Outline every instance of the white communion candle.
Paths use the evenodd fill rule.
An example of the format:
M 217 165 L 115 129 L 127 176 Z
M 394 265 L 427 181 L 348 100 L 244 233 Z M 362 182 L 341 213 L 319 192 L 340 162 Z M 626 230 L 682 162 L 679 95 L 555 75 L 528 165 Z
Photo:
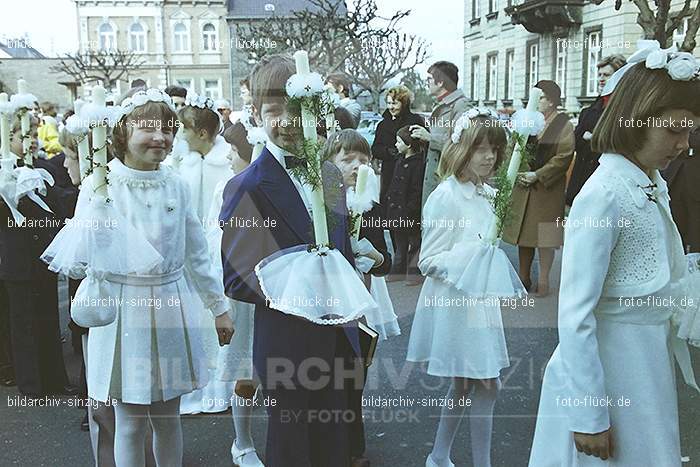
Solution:
M 528 104 L 526 108 L 528 111 L 537 111 L 540 98 L 542 97 L 543 92 L 540 88 L 534 87 L 530 89 Z
M 368 165 L 361 165 L 358 169 L 357 178 L 355 188 L 355 196 L 358 200 L 363 198 L 367 187 L 367 183 L 369 174 L 372 170 Z M 360 214 L 355 220 L 353 226 L 353 237 L 358 241 L 360 232 L 362 220 L 362 213 L 358 213 Z
M 73 106 L 74 112 L 76 115 L 80 113 L 80 111 L 85 103 L 85 101 L 79 98 L 75 100 Z
M 22 143 L 23 158 L 25 166 L 32 167 L 33 165 L 33 154 L 30 152 L 31 144 L 30 128 L 31 124 L 31 117 L 28 109 L 25 109 L 22 113 L 20 123 L 21 123 Z
M 308 53 L 304 50 L 300 50 L 295 52 L 294 56 L 296 67 L 296 72 L 299 74 L 310 74 L 310 69 L 308 57 Z
M 78 141 L 78 151 L 79 165 L 80 175 L 81 181 L 87 176 L 90 169 L 91 168 L 89 158 L 90 151 L 89 144 L 89 139 L 87 135 L 82 135 Z
M 10 134 L 10 127 L 9 114 L 4 113 L 0 113 L 0 157 L 5 158 L 9 158 L 10 156 L 9 142 Z M 7 93 L 0 93 L 0 105 L 7 104 L 9 100 Z
M 93 171 L 95 178 L 94 186 L 97 194 L 106 198 L 108 193 L 107 188 L 107 156 L 106 143 L 107 127 L 103 124 L 98 124 L 92 130 L 93 164 Z M 92 103 L 101 107 L 105 107 L 105 91 L 103 87 L 99 85 L 92 88 Z
M 25 94 L 27 93 L 27 89 L 26 81 L 23 79 L 19 79 L 17 82 L 17 93 L 20 94 Z
M 516 144 L 507 170 L 507 177 L 512 187 L 514 185 L 522 160 L 522 153 L 518 144 Z M 542 95 L 542 90 L 538 88 L 534 87 L 530 89 L 530 98 L 527 105 L 526 110 L 532 112 L 536 112 L 538 107 L 539 100 Z
M 316 245 L 329 245 L 329 239 L 325 208 L 325 203 L 322 183 L 320 186 L 313 189 L 311 198 L 315 239 Z M 304 138 L 314 143 L 317 142 L 316 119 L 314 115 L 306 106 L 302 106 L 301 113 L 302 126 Z M 300 75 L 306 75 L 310 73 L 308 55 L 306 51 L 300 50 L 294 54 L 296 65 L 296 72 Z M 321 173 L 320 162 L 317 156 L 314 160 L 309 161 L 311 165 L 310 169 L 317 173 Z

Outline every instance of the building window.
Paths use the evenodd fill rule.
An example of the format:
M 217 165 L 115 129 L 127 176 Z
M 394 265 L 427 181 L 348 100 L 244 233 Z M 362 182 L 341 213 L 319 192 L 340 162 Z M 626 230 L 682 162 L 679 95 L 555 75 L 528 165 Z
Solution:
M 203 93 L 206 97 L 209 97 L 213 99 L 218 99 L 221 97 L 220 80 L 204 80 Z
M 173 44 L 175 52 L 189 52 L 189 35 L 187 26 L 181 22 L 179 22 L 174 25 L 173 32 Z
M 99 26 L 99 44 L 101 50 L 112 50 L 116 49 L 116 33 L 114 29 L 110 24 L 105 22 Z
M 193 79 L 180 78 L 175 80 L 175 82 L 177 85 L 182 87 L 188 90 L 190 90 L 194 92 L 194 83 Z
M 203 46 L 203 51 L 217 51 L 217 36 L 216 29 L 214 25 L 210 23 L 206 23 L 202 28 Z
M 129 31 L 129 49 L 134 52 L 146 52 L 147 48 L 146 41 L 146 31 L 142 24 L 138 23 L 131 24 Z
M 487 81 L 486 86 L 486 100 L 494 101 L 498 99 L 497 94 L 497 83 L 498 85 L 497 77 L 498 79 L 497 72 L 498 69 L 497 64 L 497 54 L 492 54 L 487 57 L 487 64 L 486 77 Z
M 498 0 L 489 0 L 489 13 L 499 12 L 498 11 Z
M 515 66 L 514 59 L 514 50 L 510 50 L 506 52 L 505 81 L 505 99 L 513 99 L 514 97 Z
M 480 81 L 479 66 L 479 58 L 480 57 L 476 56 L 471 58 L 471 83 L 470 88 L 471 100 L 476 101 L 479 99 L 478 86 Z
M 587 36 L 586 43 L 587 53 L 586 57 L 587 61 L 586 74 L 586 96 L 598 96 L 598 73 L 597 66 L 598 62 L 602 60 L 602 49 L 601 45 L 602 35 L 602 31 L 590 31 Z
M 561 97 L 564 98 L 566 90 L 566 61 L 567 57 L 566 50 L 566 44 L 565 39 L 562 38 L 561 40 L 556 40 L 555 73 L 555 82 L 560 86 L 561 90 Z
M 479 5 L 479 0 L 472 0 L 472 19 L 476 19 L 480 18 Z
M 539 43 L 536 42 L 527 44 L 527 51 L 526 82 L 526 91 L 529 96 L 529 89 L 537 83 L 538 79 L 538 61 L 539 57 L 538 44 Z

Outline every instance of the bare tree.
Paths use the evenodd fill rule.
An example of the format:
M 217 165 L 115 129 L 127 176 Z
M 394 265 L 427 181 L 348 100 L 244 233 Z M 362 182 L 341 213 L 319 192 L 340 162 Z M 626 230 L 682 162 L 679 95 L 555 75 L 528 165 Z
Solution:
M 107 88 L 112 88 L 118 80 L 128 79 L 130 73 L 144 63 L 143 58 L 133 52 L 116 50 L 95 50 L 91 49 L 84 52 L 69 54 L 59 58 L 59 63 L 50 68 L 55 73 L 64 73 L 70 76 L 77 82 L 84 83 L 95 81 L 102 81 Z
M 653 0 L 656 12 L 652 8 L 648 0 L 629 0 L 635 4 L 639 11 L 637 22 L 644 32 L 644 39 L 657 39 L 662 46 L 667 47 L 671 45 L 673 34 L 681 25 L 684 19 L 688 17 L 688 26 L 684 40 L 680 47 L 682 51 L 692 52 L 696 46 L 695 37 L 700 26 L 700 0 L 696 0 L 696 4 L 692 7 L 692 0 L 685 0 L 681 10 L 671 11 L 671 0 Z M 622 0 L 616 0 L 614 9 L 619 10 L 622 5 Z M 608 0 L 592 0 L 595 4 L 599 5 Z
M 266 54 L 302 49 L 309 51 L 310 60 L 315 68 L 322 73 L 347 72 L 355 79 L 360 88 L 370 90 L 377 104 L 382 87 L 392 78 L 424 62 L 427 56 L 427 47 L 425 41 L 412 35 L 400 33 L 398 29 L 399 22 L 411 14 L 410 10 L 400 10 L 387 17 L 379 15 L 376 0 L 352 0 L 352 8 L 347 8 L 343 0 L 309 0 L 307 9 L 293 12 L 290 17 L 272 16 L 247 25 L 239 30 L 239 37 L 246 42 L 249 60 L 255 62 Z M 275 42 L 275 48 L 269 47 L 271 41 Z
M 393 31 L 389 36 L 377 36 L 372 40 L 363 42 L 359 51 L 352 56 L 348 63 L 348 71 L 360 87 L 371 92 L 375 108 L 379 110 L 381 93 L 388 81 L 400 74 L 413 70 L 415 66 L 424 62 L 428 55 L 425 41 L 412 35 Z

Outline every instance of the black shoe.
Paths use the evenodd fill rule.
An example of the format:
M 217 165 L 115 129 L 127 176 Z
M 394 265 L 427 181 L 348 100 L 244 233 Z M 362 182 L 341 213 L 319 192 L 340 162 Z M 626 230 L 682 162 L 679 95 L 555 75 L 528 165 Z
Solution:
M 12 387 L 16 386 L 16 380 L 14 375 L 9 373 L 5 375 L 4 374 L 1 380 L 0 378 L 0 384 L 3 386 L 8 387 Z
M 81 422 L 80 426 L 80 430 L 84 432 L 88 432 L 89 430 L 89 426 L 88 415 L 87 410 Z
M 52 392 L 59 395 L 74 396 L 78 394 L 79 394 L 79 388 L 69 383 L 59 388 L 57 388 L 53 391 L 50 392 Z

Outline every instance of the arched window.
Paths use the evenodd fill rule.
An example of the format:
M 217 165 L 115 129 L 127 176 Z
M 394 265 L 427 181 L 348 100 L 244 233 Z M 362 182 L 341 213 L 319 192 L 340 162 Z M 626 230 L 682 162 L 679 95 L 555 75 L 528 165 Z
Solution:
M 203 50 L 208 51 L 213 51 L 217 50 L 217 36 L 216 29 L 214 25 L 210 23 L 206 23 L 203 27 L 202 31 L 203 43 Z
M 139 23 L 135 23 L 131 25 L 129 32 L 129 42 L 130 50 L 136 52 L 146 52 L 147 47 L 146 44 L 146 32 L 144 27 Z
M 173 43 L 175 52 L 185 52 L 189 51 L 189 35 L 187 27 L 181 22 L 179 22 L 174 25 L 173 31 L 174 37 Z
M 116 49 L 116 34 L 113 27 L 110 24 L 105 22 L 99 26 L 99 41 L 100 49 L 105 50 L 109 50 Z

